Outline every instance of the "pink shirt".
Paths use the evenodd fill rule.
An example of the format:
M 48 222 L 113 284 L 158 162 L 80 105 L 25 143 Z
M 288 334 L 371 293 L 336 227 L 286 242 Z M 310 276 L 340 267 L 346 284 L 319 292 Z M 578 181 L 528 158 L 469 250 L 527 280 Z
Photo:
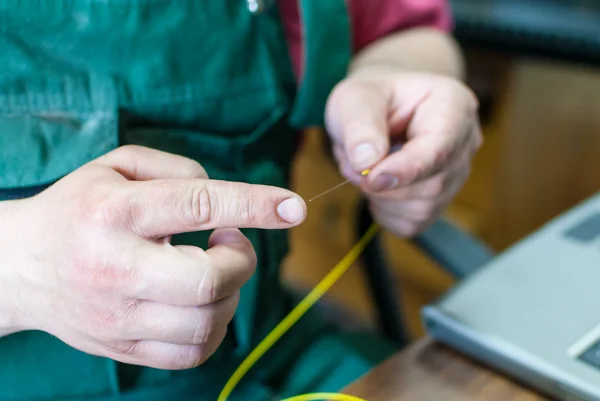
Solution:
M 452 22 L 449 4 L 447 0 L 346 0 L 349 13 L 352 32 L 354 51 L 356 52 L 377 39 L 395 32 L 414 27 L 430 27 L 439 29 L 448 32 L 452 27 Z M 297 76 L 301 77 L 303 68 L 303 47 L 302 28 L 297 0 L 278 0 L 280 10 L 293 66 Z

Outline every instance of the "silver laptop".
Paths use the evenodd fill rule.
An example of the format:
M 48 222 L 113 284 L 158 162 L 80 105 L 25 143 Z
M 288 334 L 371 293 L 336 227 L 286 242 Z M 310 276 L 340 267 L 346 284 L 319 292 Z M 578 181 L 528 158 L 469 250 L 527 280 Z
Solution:
M 535 233 L 503 253 L 459 284 L 436 304 L 425 307 L 422 312 L 425 325 L 431 336 L 546 394 L 565 400 L 600 400 L 600 194 L 555 219 Z

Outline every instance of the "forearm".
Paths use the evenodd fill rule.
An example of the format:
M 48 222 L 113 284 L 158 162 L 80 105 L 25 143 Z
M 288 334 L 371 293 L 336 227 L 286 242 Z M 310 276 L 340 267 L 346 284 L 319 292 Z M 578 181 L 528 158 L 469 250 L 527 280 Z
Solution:
M 417 28 L 390 35 L 375 42 L 368 46 L 356 55 L 351 63 L 350 72 L 353 73 L 369 67 L 389 67 L 412 71 L 428 72 L 463 79 L 465 74 L 464 63 L 460 49 L 452 37 L 438 30 L 429 28 Z

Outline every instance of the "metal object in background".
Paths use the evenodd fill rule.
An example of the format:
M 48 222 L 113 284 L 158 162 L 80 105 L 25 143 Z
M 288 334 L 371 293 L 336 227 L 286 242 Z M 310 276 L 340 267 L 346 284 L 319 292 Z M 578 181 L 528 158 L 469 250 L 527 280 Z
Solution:
M 251 13 L 256 14 L 260 14 L 267 10 L 272 4 L 272 0 L 246 0 L 248 9 Z
M 450 0 L 455 24 L 454 34 L 461 44 L 479 46 L 485 49 L 505 52 L 513 55 L 542 57 L 596 65 L 600 65 L 600 0 Z

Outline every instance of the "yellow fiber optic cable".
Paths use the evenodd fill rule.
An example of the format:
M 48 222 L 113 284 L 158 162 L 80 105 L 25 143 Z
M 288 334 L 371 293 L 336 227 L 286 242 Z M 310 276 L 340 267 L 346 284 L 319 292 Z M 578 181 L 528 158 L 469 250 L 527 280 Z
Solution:
M 373 224 L 351 250 L 317 285 L 276 327 L 272 330 L 244 360 L 229 379 L 219 396 L 217 401 L 226 401 L 237 385 L 245 375 L 264 354 L 324 295 L 355 262 L 379 230 L 378 224 Z M 360 398 L 344 394 L 332 393 L 317 393 L 294 396 L 281 401 L 366 401 Z

